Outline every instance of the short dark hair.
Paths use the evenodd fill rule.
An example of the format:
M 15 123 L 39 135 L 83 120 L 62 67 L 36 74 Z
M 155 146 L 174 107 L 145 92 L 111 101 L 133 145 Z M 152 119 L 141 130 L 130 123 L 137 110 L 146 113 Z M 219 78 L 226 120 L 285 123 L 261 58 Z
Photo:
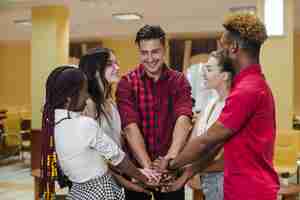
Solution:
M 236 41 L 238 45 L 239 48 L 245 50 L 243 51 L 247 52 L 250 57 L 254 58 L 258 58 L 260 53 L 261 46 L 262 44 L 256 41 L 253 41 L 243 37 L 238 33 L 233 31 L 228 31 L 227 38 L 228 38 L 230 42 Z
M 164 46 L 165 44 L 165 33 L 161 27 L 160 26 L 152 25 L 145 25 L 137 32 L 135 42 L 138 45 L 140 45 L 140 41 L 145 40 L 155 39 L 159 39 L 162 45 Z

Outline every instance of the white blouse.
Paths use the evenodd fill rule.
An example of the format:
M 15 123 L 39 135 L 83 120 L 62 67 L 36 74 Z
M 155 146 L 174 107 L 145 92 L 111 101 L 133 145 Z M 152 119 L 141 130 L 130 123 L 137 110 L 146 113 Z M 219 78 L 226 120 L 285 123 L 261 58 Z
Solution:
M 108 171 L 107 160 L 113 165 L 117 165 L 125 158 L 125 154 L 113 140 L 109 137 L 99 125 L 97 121 L 91 118 L 79 115 L 81 113 L 66 111 L 68 110 L 58 109 L 55 112 L 55 143 L 58 160 L 63 171 L 69 178 L 73 182 L 81 183 L 103 175 Z
M 187 71 L 187 78 L 192 88 L 192 96 L 195 100 L 195 105 L 193 108 L 194 113 L 195 112 L 199 112 L 197 111 L 203 112 L 205 109 L 209 101 L 210 101 L 217 96 L 218 96 L 217 92 L 213 89 L 207 89 L 206 84 L 205 86 L 204 72 L 203 67 L 204 67 L 203 63 L 198 63 L 200 64 L 194 64 L 189 67 Z
M 200 117 L 196 120 L 195 127 L 192 134 L 194 136 L 199 136 L 205 133 L 217 120 L 222 111 L 223 108 L 225 104 L 225 100 L 220 100 L 219 97 L 215 97 L 209 101 L 203 113 L 201 113 Z
M 101 117 L 101 121 L 100 125 L 102 130 L 112 139 L 113 139 L 115 143 L 119 145 L 120 148 L 121 146 L 121 121 L 119 113 L 115 104 L 113 102 L 111 105 L 111 112 L 108 116 L 109 118 L 109 122 L 106 120 L 108 119 L 103 116 Z

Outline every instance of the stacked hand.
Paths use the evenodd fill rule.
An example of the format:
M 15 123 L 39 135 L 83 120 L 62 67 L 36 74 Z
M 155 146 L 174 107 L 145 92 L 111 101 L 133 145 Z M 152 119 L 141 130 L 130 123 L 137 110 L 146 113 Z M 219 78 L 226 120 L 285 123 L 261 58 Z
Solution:
M 155 160 L 152 164 L 151 168 L 147 168 L 141 169 L 140 170 L 148 179 L 149 183 L 144 183 L 144 188 L 145 186 L 148 190 L 152 190 L 164 192 L 170 192 L 178 190 L 184 186 L 188 179 L 187 177 L 183 175 L 179 177 L 178 176 L 178 171 L 171 171 L 167 169 L 169 162 L 169 160 L 163 157 L 159 157 L 159 158 Z
M 183 175 L 179 177 L 178 176 L 178 171 L 171 171 L 167 169 L 169 161 L 163 157 L 159 157 L 158 159 L 153 162 L 151 167 L 147 168 L 139 169 L 140 171 L 147 179 L 146 181 L 141 182 L 134 179 L 131 181 L 124 178 L 116 177 L 117 178 L 119 183 L 128 189 L 131 190 L 139 192 L 143 192 L 149 194 L 153 191 L 169 192 L 176 191 L 180 189 L 184 186 L 188 179 L 184 172 Z
M 161 179 L 160 184 L 161 188 L 161 192 L 169 192 L 176 191 L 180 189 L 184 186 L 188 179 L 184 176 L 182 176 L 178 177 L 180 172 L 178 171 L 171 171 L 167 169 L 170 161 L 170 159 L 167 159 L 163 157 L 160 157 L 154 161 L 153 164 L 153 169 L 161 173 Z

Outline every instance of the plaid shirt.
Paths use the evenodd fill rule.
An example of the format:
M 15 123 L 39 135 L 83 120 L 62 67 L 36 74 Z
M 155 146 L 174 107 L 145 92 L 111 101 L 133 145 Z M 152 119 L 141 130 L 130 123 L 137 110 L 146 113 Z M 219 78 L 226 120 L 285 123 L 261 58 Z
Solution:
M 145 74 L 143 65 L 139 65 L 136 69 L 123 76 L 118 85 L 116 97 L 117 99 L 117 103 L 121 118 L 123 128 L 132 123 L 136 123 L 143 135 L 146 146 L 146 149 L 151 159 L 153 160 L 160 156 L 164 156 L 168 151 L 172 141 L 173 130 L 177 119 L 180 115 L 192 116 L 192 109 L 191 88 L 183 73 L 172 70 L 165 66 L 159 80 L 155 82 Z M 132 156 L 131 151 L 127 152 Z

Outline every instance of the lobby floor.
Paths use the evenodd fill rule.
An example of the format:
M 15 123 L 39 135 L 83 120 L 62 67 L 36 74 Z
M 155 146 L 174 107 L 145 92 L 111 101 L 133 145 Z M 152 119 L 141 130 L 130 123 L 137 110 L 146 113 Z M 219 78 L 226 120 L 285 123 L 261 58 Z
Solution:
M 33 200 L 34 196 L 33 187 L 34 189 L 33 179 L 30 173 L 30 158 L 26 157 L 24 161 L 21 161 L 18 156 L 1 161 L 0 164 L 0 200 Z
M 30 165 L 30 155 L 25 156 L 25 160 L 21 161 L 18 156 L 14 157 L 4 160 L 0 160 L 0 200 L 34 200 L 34 186 L 33 177 L 31 176 Z M 192 198 L 191 190 L 186 186 L 186 200 L 191 200 Z M 292 176 L 289 180 L 289 182 L 294 183 L 296 182 L 296 177 Z M 58 189 L 58 193 L 62 194 L 68 192 L 62 189 Z M 277 198 L 280 199 L 282 198 Z

